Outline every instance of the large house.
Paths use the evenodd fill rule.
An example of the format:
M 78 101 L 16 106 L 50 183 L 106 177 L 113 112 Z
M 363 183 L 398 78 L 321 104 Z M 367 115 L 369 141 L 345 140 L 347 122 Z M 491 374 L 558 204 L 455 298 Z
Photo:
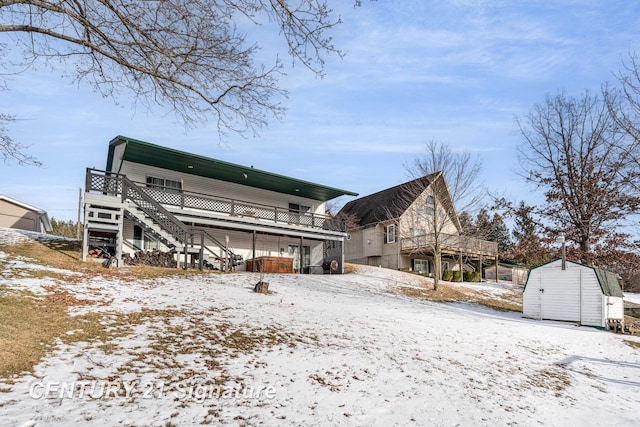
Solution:
M 110 142 L 105 170 L 87 169 L 84 203 L 85 215 L 83 254 L 84 261 L 96 247 L 110 252 L 118 265 L 122 265 L 123 255 L 151 249 L 174 253 L 179 265 L 210 265 L 223 269 L 243 261 L 270 258 L 290 262 L 291 270 L 297 272 L 323 271 L 319 266 L 331 266 L 334 273 L 342 270 L 344 241 L 347 235 L 345 223 L 325 214 L 325 201 L 344 195 L 358 196 L 352 192 L 301 180 L 164 147 L 118 135 Z M 250 261 L 251 268 L 265 264 Z
M 349 236 L 345 250 L 345 261 L 394 269 L 417 271 L 424 274 L 434 274 L 434 253 L 441 253 L 441 271 L 448 270 L 455 271 L 480 270 L 483 262 L 487 260 L 494 260 L 497 264 L 498 254 L 497 243 L 461 235 L 461 226 L 442 172 L 437 172 L 349 202 L 343 208 L 338 216 L 347 220 Z
M 47 212 L 39 208 L 17 200 L 4 195 L 0 195 L 0 226 L 3 227 L 19 229 L 38 232 L 52 232 L 52 227 Z

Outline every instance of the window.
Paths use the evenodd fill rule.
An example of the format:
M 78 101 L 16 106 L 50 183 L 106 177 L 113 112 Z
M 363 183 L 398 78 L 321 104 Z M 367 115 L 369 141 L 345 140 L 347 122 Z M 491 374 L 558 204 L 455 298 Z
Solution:
M 412 237 L 423 236 L 426 234 L 426 230 L 423 228 L 412 228 L 410 229 Z
M 143 231 L 141 227 L 136 225 L 134 225 L 133 232 L 133 249 L 137 251 L 142 250 L 143 246 Z
M 413 260 L 414 266 L 414 270 L 423 274 L 428 273 L 430 273 L 430 264 L 429 260 L 417 259 Z
M 159 189 L 164 191 L 179 192 L 182 190 L 182 182 L 178 181 L 156 177 L 148 176 L 146 179 L 146 183 L 148 188 L 152 188 Z
M 293 267 L 295 272 L 300 272 L 306 267 L 310 266 L 311 256 L 311 251 L 310 246 L 302 246 L 302 266 L 300 266 L 300 246 L 296 244 L 288 244 L 288 255 L 293 258 Z
M 289 203 L 289 212 L 294 213 L 309 213 L 312 207 L 303 205 L 293 203 Z
M 384 243 L 394 243 L 396 242 L 396 238 L 397 228 L 395 224 L 391 224 L 386 226 L 385 227 Z
M 301 223 L 306 225 L 310 225 L 310 219 L 303 218 L 303 216 L 309 216 L 311 211 L 311 207 L 294 203 L 289 203 L 289 223 Z

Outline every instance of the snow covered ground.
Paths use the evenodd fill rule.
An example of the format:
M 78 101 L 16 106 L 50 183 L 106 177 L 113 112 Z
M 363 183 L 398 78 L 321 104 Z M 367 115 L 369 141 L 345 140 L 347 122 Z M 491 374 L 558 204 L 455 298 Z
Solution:
M 0 425 L 17 426 L 150 425 L 195 425 L 199 424 L 331 426 L 462 425 L 636 426 L 640 424 L 640 349 L 623 341 L 640 343 L 640 339 L 566 323 L 523 319 L 519 313 L 497 312 L 471 304 L 443 304 L 411 299 L 396 292 L 400 286 L 420 286 L 420 277 L 383 269 L 363 267 L 348 275 L 264 275 L 274 293 L 267 295 L 252 293 L 258 274 L 242 273 L 133 281 L 115 277 L 95 277 L 84 280 L 37 279 L 0 281 L 0 286 L 24 287 L 40 293 L 52 284 L 81 298 L 97 300 L 101 304 L 73 307 L 74 314 L 90 311 L 144 313 L 127 334 L 114 338 L 111 346 L 82 342 L 60 347 L 36 367 L 34 374 L 19 378 L 8 392 L 0 392 Z M 29 260 L 6 261 L 3 268 L 23 267 Z M 76 385 L 73 394 L 60 391 L 70 384 Z

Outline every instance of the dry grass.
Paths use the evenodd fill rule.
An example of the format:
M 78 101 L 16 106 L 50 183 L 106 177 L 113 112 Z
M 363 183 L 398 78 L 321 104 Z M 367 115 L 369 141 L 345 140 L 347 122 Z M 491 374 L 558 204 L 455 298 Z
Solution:
M 475 301 L 481 293 L 470 289 L 464 289 L 460 287 L 443 284 L 441 283 L 436 291 L 431 287 L 401 287 L 402 294 L 415 298 L 441 302 L 466 302 Z
M 1 247 L 2 251 L 13 256 L 19 256 L 28 258 L 37 264 L 71 271 L 85 275 L 94 276 L 98 275 L 109 278 L 115 278 L 125 281 L 152 279 L 167 277 L 189 277 L 201 275 L 224 274 L 216 271 L 192 269 L 154 267 L 150 266 L 128 266 L 121 268 L 104 268 L 100 262 L 82 262 L 81 249 L 81 242 L 75 241 L 44 240 L 27 242 Z M 45 277 L 57 279 L 64 279 L 65 281 L 84 280 L 83 276 L 66 276 L 62 274 L 45 270 L 25 270 L 13 269 L 14 276 L 31 277 Z
M 345 263 L 343 267 L 344 273 L 345 274 L 347 274 L 355 272 L 357 270 L 357 266 L 355 264 Z
M 55 349 L 57 339 L 66 344 L 77 342 L 98 342 L 101 349 L 107 354 L 115 350 L 114 339 L 130 334 L 133 326 L 152 320 L 174 317 L 184 313 L 174 310 L 146 310 L 126 314 L 117 312 L 89 313 L 79 316 L 69 316 L 68 307 L 94 304 L 94 301 L 81 300 L 65 292 L 53 292 L 43 297 L 38 297 L 26 292 L 18 292 L 0 289 L 0 377 L 11 382 L 11 378 L 32 371 L 34 366 L 39 363 L 46 354 Z
M 633 348 L 640 349 L 640 342 L 633 341 L 629 340 L 623 340 L 623 344 L 624 343 L 629 346 Z
M 640 336 L 640 318 L 639 318 L 626 315 L 624 316 L 624 320 L 625 326 L 629 327 L 629 332 L 631 335 L 635 335 Z
M 26 372 L 30 372 L 33 368 L 45 355 L 55 347 L 56 338 L 61 338 L 64 342 L 70 339 L 79 340 L 86 340 L 98 337 L 103 332 L 104 326 L 100 324 L 98 316 L 85 316 L 75 317 L 69 316 L 67 303 L 54 298 L 39 298 L 26 292 L 16 293 L 1 289 L 0 294 L 0 377 L 7 378 Z M 75 335 L 67 335 L 67 331 L 76 331 Z
M 509 292 L 505 294 L 505 298 L 499 298 L 485 294 L 476 290 L 459 286 L 440 283 L 437 290 L 430 287 L 423 287 L 419 288 L 413 287 L 401 287 L 402 294 L 415 298 L 439 302 L 463 302 L 476 303 L 496 310 L 522 312 L 521 295 L 518 291 Z
M 85 265 L 81 261 L 81 243 L 77 241 L 49 240 L 41 241 L 30 241 L 2 247 L 2 251 L 10 255 L 26 257 L 31 259 L 41 265 L 45 265 L 56 268 L 78 271 L 79 267 Z

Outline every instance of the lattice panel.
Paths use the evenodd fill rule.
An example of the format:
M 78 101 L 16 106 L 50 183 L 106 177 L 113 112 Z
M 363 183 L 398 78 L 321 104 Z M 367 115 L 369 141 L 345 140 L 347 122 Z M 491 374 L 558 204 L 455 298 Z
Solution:
M 121 180 L 116 177 L 102 175 L 92 174 L 90 176 L 90 190 L 102 192 L 109 195 L 117 195 L 121 194 L 122 190 Z
M 232 210 L 232 202 L 227 200 L 223 200 L 196 196 L 190 195 L 184 195 L 184 207 L 206 210 L 215 212 L 226 213 L 230 214 Z

